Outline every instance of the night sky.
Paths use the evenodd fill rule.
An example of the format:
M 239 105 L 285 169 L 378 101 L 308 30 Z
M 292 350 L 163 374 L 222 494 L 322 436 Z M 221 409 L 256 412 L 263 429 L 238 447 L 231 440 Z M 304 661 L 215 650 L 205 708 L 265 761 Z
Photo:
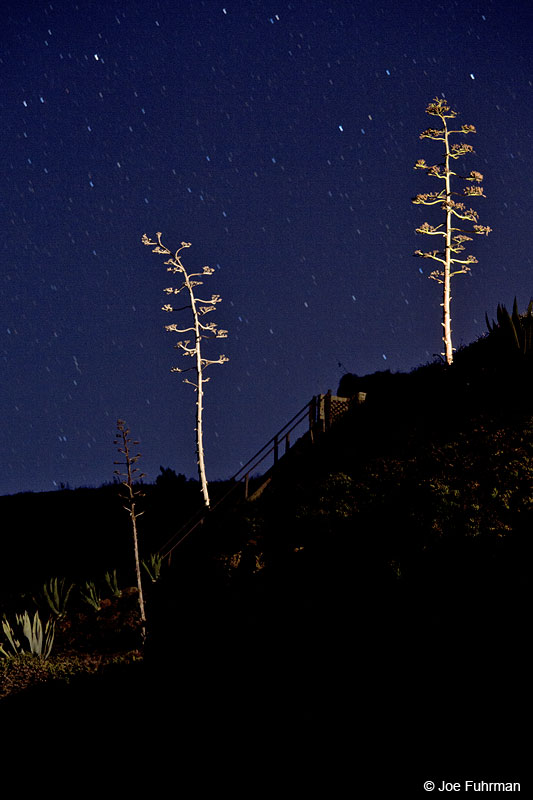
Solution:
M 486 198 L 469 202 L 494 232 L 468 245 L 480 264 L 452 281 L 454 345 L 467 344 L 485 332 L 485 312 L 494 317 L 498 302 L 511 307 L 515 294 L 523 311 L 533 293 L 530 256 L 533 251 L 532 57 L 533 7 L 530 0 L 451 2 L 328 0 L 100 0 L 7 1 L 1 33 L 2 190 L 0 196 L 2 243 L 0 351 L 2 359 L 0 494 L 98 485 L 113 478 L 115 420 L 124 418 L 140 444 L 147 480 L 156 480 L 161 465 L 195 478 L 194 391 L 169 369 L 182 358 L 172 347 L 180 337 L 165 331 L 164 288 L 172 283 L 161 258 L 142 245 L 140 237 L 161 231 L 170 248 L 192 242 L 182 259 L 187 268 L 213 266 L 204 291 L 223 297 L 212 316 L 229 338 L 209 344 L 208 355 L 227 354 L 230 362 L 212 367 L 204 393 L 207 478 L 227 478 L 315 394 L 336 389 L 343 372 L 406 371 L 432 360 L 442 351 L 440 287 L 427 277 L 435 264 L 412 255 L 429 242 L 413 232 L 432 212 L 410 202 L 416 193 L 436 190 L 435 182 L 412 167 L 419 157 L 431 164 L 440 161 L 441 146 L 418 135 L 440 121 L 424 113 L 433 97 L 444 97 L 478 133 L 466 139 L 477 151 L 460 165 L 483 173 Z

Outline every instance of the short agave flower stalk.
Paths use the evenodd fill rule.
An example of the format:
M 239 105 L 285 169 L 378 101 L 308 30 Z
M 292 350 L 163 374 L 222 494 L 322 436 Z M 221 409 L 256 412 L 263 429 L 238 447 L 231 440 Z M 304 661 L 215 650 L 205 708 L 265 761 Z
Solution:
M 145 493 L 135 486 L 135 482 L 145 477 L 145 473 L 140 473 L 136 465 L 141 456 L 140 452 L 133 455 L 130 448 L 139 444 L 138 440 L 134 441 L 129 437 L 130 431 L 123 420 L 117 420 L 117 435 L 114 444 L 118 446 L 118 452 L 124 456 L 124 461 L 115 461 L 114 463 L 125 467 L 125 473 L 115 469 L 114 474 L 122 478 L 122 485 L 124 489 L 122 496 L 125 501 L 124 508 L 128 511 L 131 521 L 134 545 L 134 553 L 138 591 L 143 644 L 146 638 L 146 618 L 140 566 L 137 520 L 145 512 L 137 510 L 136 504 L 137 498 L 142 497 Z
M 161 233 L 157 232 L 157 241 L 151 240 L 145 233 L 142 238 L 143 244 L 154 247 L 152 251 L 169 257 L 165 262 L 168 272 L 180 275 L 183 282 L 179 287 L 169 287 L 164 290 L 168 296 L 177 296 L 183 291 L 189 302 L 178 308 L 166 303 L 161 309 L 168 313 L 190 309 L 192 316 L 192 324 L 186 327 L 179 327 L 175 323 L 164 326 L 167 331 L 183 334 L 191 334 L 191 338 L 179 342 L 174 346 L 183 356 L 193 359 L 193 366 L 187 368 L 173 367 L 171 371 L 177 373 L 194 372 L 194 379 L 185 378 L 184 382 L 193 386 L 197 394 L 196 409 L 196 440 L 198 472 L 205 506 L 209 509 L 210 501 L 205 466 L 203 439 L 203 386 L 210 379 L 203 374 L 209 366 L 229 361 L 226 355 L 220 355 L 214 359 L 208 359 L 203 355 L 202 345 L 205 340 L 227 338 L 227 331 L 218 328 L 215 322 L 205 322 L 205 316 L 210 313 L 221 300 L 220 295 L 214 294 L 207 300 L 199 298 L 195 293 L 196 287 L 203 285 L 203 281 L 197 279 L 212 275 L 214 271 L 210 266 L 204 266 L 201 272 L 189 273 L 181 261 L 181 252 L 192 245 L 184 241 L 174 254 L 161 241 Z
M 445 357 L 448 364 L 453 363 L 453 353 L 450 310 L 450 279 L 456 275 L 471 272 L 471 264 L 477 263 L 477 259 L 472 255 L 461 257 L 465 242 L 473 240 L 470 234 L 487 235 L 492 230 L 487 226 L 478 225 L 478 213 L 472 209 L 467 209 L 463 202 L 456 201 L 453 196 L 470 197 L 484 197 L 483 187 L 479 185 L 484 177 L 478 172 L 472 171 L 467 175 L 460 175 L 452 170 L 452 163 L 461 157 L 474 152 L 472 146 L 463 142 L 450 144 L 449 135 L 477 133 L 474 125 L 464 124 L 457 130 L 449 130 L 447 121 L 457 117 L 457 112 L 451 109 L 444 99 L 435 98 L 426 109 L 426 113 L 439 117 L 442 123 L 442 129 L 428 129 L 420 134 L 421 139 L 427 138 L 444 143 L 443 162 L 430 166 L 422 158 L 417 161 L 414 168 L 425 171 L 428 176 L 437 178 L 443 182 L 443 188 L 439 191 L 417 195 L 411 202 L 428 206 L 437 206 L 445 212 L 445 223 L 434 226 L 426 222 L 417 228 L 415 232 L 431 236 L 441 236 L 444 240 L 444 250 L 425 251 L 417 250 L 415 255 L 437 261 L 441 266 L 428 276 L 443 286 L 443 339 L 445 346 Z M 459 192 L 452 192 L 452 178 L 460 178 L 469 183 Z M 465 230 L 463 226 L 464 222 L 475 223 Z

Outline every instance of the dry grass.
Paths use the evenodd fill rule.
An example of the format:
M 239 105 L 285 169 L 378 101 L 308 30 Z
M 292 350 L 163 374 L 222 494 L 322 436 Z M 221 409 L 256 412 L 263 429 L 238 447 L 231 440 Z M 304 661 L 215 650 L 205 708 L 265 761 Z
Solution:
M 74 678 L 83 675 L 94 675 L 101 674 L 112 666 L 118 664 L 127 664 L 142 660 L 142 654 L 138 649 L 127 652 L 112 654 L 80 654 L 58 655 L 45 659 L 30 654 L 26 654 L 0 659 L 0 700 L 14 695 L 41 684 L 56 681 L 68 683 Z

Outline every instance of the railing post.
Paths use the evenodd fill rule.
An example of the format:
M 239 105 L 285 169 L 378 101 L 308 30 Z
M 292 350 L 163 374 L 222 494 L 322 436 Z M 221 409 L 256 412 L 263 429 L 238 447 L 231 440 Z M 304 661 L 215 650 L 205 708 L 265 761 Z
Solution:
M 290 432 L 286 434 L 285 441 L 285 454 L 287 453 L 290 448 Z
M 279 447 L 278 434 L 276 434 L 274 438 L 274 464 L 277 464 L 279 456 Z
M 316 416 L 315 429 L 319 432 L 317 433 L 322 433 L 325 429 L 325 419 L 324 415 L 325 409 L 324 401 L 325 395 L 321 394 L 316 397 Z
M 249 490 L 249 472 L 247 472 L 245 476 L 245 500 L 249 499 L 248 498 Z
M 313 396 L 309 404 L 309 429 L 311 441 L 312 445 L 314 442 L 314 429 L 316 417 L 316 396 Z
M 329 429 L 331 425 L 331 389 L 328 389 L 328 391 L 324 398 L 324 425 L 325 431 Z

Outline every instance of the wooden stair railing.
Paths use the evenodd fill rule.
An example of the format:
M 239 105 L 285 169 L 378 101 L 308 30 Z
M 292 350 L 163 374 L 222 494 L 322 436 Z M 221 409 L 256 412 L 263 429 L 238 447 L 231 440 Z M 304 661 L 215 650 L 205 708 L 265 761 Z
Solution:
M 315 396 L 297 413 L 229 479 L 230 486 L 225 493 L 218 497 L 209 509 L 201 508 L 160 548 L 159 553 L 163 558 L 170 558 L 172 551 L 202 524 L 211 511 L 218 507 L 244 483 L 244 500 L 256 499 L 270 482 L 275 469 L 279 461 L 291 448 L 291 434 L 307 419 L 307 430 L 295 440 L 293 444 L 308 433 L 313 444 L 319 435 L 330 427 L 348 408 L 351 401 L 347 398 L 334 397 L 329 390 L 327 394 Z M 253 473 L 271 454 L 274 461 L 263 475 L 263 480 L 250 495 L 250 479 Z

